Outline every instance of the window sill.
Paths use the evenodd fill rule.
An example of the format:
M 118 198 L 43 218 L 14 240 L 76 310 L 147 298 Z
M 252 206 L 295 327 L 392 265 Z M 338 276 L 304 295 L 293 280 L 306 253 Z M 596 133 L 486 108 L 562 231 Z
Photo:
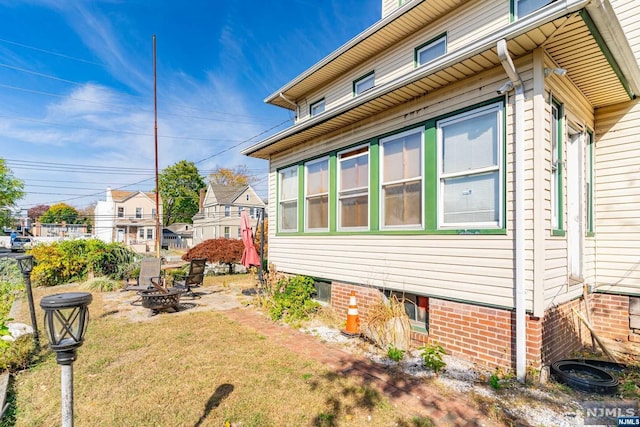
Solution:
M 566 233 L 564 230 L 555 229 L 553 230 L 551 235 L 557 237 L 565 237 Z

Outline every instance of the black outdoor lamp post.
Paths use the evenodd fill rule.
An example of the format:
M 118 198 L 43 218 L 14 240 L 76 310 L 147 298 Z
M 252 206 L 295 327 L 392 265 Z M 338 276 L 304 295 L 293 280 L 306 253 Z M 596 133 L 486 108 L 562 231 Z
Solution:
M 36 348 L 39 348 L 39 340 L 36 317 L 30 277 L 34 264 L 34 257 L 31 255 L 24 255 L 16 258 L 25 282 L 25 286 L 29 305 L 32 328 L 33 328 L 33 335 Z
M 88 305 L 92 302 L 92 294 L 83 292 L 71 292 L 51 295 L 41 298 L 40 307 L 45 311 L 44 322 L 51 350 L 56 352 L 56 359 L 61 368 L 61 389 L 62 427 L 73 427 L 73 369 L 72 365 L 76 358 L 76 351 L 83 343 L 89 317 Z

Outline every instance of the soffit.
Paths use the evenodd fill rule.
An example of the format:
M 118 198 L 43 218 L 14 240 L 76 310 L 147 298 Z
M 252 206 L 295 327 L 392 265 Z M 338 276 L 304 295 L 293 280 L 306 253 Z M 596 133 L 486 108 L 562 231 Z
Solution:
M 454 63 L 441 67 L 435 67 L 434 71 L 416 69 L 411 75 L 399 78 L 401 82 L 378 88 L 375 97 L 357 98 L 334 111 L 328 110 L 316 117 L 298 124 L 248 149 L 244 153 L 255 157 L 267 159 L 272 155 L 315 138 L 344 129 L 362 120 L 427 94 L 445 86 L 465 79 L 481 72 L 501 65 L 494 43 L 483 50 L 474 52 Z M 513 59 L 527 54 L 537 47 L 544 47 L 559 67 L 567 69 L 566 77 L 584 94 L 594 108 L 630 100 L 630 95 L 616 72 L 616 68 L 605 54 L 580 13 L 573 13 L 507 38 L 507 46 Z

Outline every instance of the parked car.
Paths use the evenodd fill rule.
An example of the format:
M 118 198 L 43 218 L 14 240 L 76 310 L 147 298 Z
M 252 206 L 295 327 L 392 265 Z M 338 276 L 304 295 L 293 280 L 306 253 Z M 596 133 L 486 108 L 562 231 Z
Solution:
M 12 243 L 10 248 L 12 253 L 13 252 L 24 251 L 33 247 L 33 242 L 32 238 L 28 237 L 16 237 Z

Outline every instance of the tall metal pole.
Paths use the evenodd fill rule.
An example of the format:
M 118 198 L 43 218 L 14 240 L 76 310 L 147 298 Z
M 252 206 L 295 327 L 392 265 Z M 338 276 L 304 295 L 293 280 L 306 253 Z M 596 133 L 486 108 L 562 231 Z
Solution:
M 157 89 L 156 66 L 156 35 L 153 35 L 153 64 L 154 86 L 154 128 L 155 150 L 155 193 L 156 215 L 156 221 L 155 225 L 156 235 L 155 249 L 156 257 L 160 259 L 160 241 L 161 237 L 160 220 L 159 197 L 159 185 L 158 162 L 158 137 L 157 114 Z

